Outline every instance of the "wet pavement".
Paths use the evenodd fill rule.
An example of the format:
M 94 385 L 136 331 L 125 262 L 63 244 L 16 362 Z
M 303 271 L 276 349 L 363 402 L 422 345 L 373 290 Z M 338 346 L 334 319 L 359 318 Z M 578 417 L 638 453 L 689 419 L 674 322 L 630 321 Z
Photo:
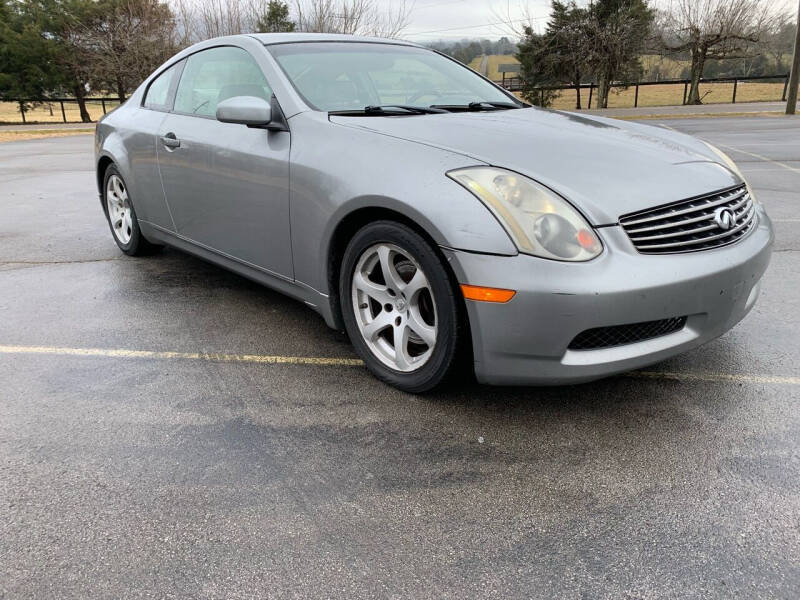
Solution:
M 494 388 L 465 383 L 419 398 L 385 387 L 359 366 L 228 361 L 195 353 L 284 357 L 355 357 L 347 340 L 304 305 L 177 251 L 139 259 L 122 256 L 113 242 L 96 197 L 90 136 L 0 144 L 0 348 L 0 522 L 0 598 L 137 598 L 401 598 L 665 598 L 798 598 L 800 592 L 800 119 L 757 117 L 655 121 L 718 144 L 738 162 L 775 221 L 777 244 L 758 305 L 738 327 L 707 346 L 648 369 L 649 376 L 621 376 L 582 386 L 555 388 Z

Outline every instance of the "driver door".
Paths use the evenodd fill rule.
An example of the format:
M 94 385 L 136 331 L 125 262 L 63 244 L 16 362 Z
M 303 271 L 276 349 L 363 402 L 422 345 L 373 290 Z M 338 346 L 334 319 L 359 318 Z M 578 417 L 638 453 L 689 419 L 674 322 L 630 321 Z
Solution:
M 234 96 L 255 96 L 270 100 L 272 91 L 261 69 L 246 50 L 232 46 L 209 48 L 187 58 L 176 93 L 173 110 L 161 123 L 156 141 L 159 167 L 167 202 L 179 235 L 201 246 L 260 269 L 289 278 L 293 278 L 289 221 L 289 194 L 288 190 L 290 134 L 219 122 L 215 118 L 217 103 Z

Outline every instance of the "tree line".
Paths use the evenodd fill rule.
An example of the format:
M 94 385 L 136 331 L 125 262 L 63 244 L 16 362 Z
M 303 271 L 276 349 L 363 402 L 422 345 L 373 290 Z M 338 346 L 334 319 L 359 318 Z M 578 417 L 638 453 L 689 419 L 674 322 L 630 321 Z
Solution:
M 427 45 L 432 48 L 450 56 L 463 63 L 468 64 L 477 57 L 483 55 L 513 55 L 517 53 L 518 49 L 517 44 L 509 39 L 506 35 L 495 41 L 487 39 L 466 39 L 453 42 L 443 41 L 432 42 Z
M 76 97 L 82 121 L 90 121 L 85 99 L 91 94 L 116 95 L 123 102 L 145 77 L 181 48 L 207 38 L 247 32 L 328 32 L 397 37 L 409 23 L 414 0 L 394 0 L 390 6 L 377 0 L 0 0 L 0 99 L 43 99 L 67 95 Z M 506 36 L 497 41 L 475 40 L 429 44 L 467 64 L 482 54 L 515 54 L 520 62 L 524 97 L 532 103 L 550 105 L 556 93 L 541 89 L 550 86 L 568 86 L 576 88 L 576 108 L 581 108 L 581 83 L 597 84 L 597 107 L 606 107 L 611 87 L 639 80 L 643 71 L 642 58 L 645 54 L 658 54 L 688 61 L 689 103 L 701 103 L 699 83 L 703 75 L 718 74 L 725 61 L 762 69 L 768 60 L 786 71 L 796 25 L 774 7 L 774 0 L 672 0 L 656 9 L 650 0 L 594 0 L 579 4 L 573 0 L 553 0 L 551 15 L 542 34 L 525 25 L 518 33 L 516 43 Z M 32 102 L 20 102 L 20 111 L 30 110 Z
M 253 32 L 281 32 L 302 31 L 358 34 L 394 37 L 409 23 L 410 7 L 402 0 L 395 1 L 391 10 L 385 10 L 378 0 L 293 0 L 292 4 L 279 0 L 90 0 L 0 0 L 0 99 L 43 99 L 68 95 L 76 97 L 82 121 L 91 122 L 85 101 L 89 94 L 114 94 L 123 102 L 149 74 L 179 50 L 197 41 L 219 36 Z M 37 102 L 20 102 L 20 111 L 28 111 Z
M 572 86 L 576 92 L 576 108 L 581 109 L 581 84 L 591 82 L 597 85 L 597 108 L 607 108 L 611 85 L 623 85 L 639 80 L 643 72 L 642 55 L 658 54 L 688 61 L 688 78 L 690 82 L 687 104 L 701 104 L 700 79 L 708 74 L 711 65 L 719 76 L 724 61 L 747 61 L 751 68 L 765 64 L 771 51 L 777 69 L 788 69 L 787 56 L 790 52 L 796 24 L 789 22 L 787 14 L 776 8 L 773 0 L 673 0 L 657 10 L 648 0 L 595 0 L 585 5 L 557 0 L 553 0 L 551 14 L 544 32 L 536 33 L 531 26 L 524 27 L 517 57 L 520 62 L 524 98 L 535 104 L 549 105 L 558 92 L 541 89 L 550 86 Z

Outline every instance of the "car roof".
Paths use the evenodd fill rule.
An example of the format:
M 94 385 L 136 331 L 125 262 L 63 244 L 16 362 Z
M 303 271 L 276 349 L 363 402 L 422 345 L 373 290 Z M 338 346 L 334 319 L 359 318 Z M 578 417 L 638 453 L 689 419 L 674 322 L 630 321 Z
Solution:
M 376 37 L 360 36 L 345 34 L 323 33 L 255 33 L 249 35 L 265 45 L 269 45 L 289 43 L 318 42 L 350 42 L 373 43 L 401 45 L 418 47 L 420 45 L 402 40 Z

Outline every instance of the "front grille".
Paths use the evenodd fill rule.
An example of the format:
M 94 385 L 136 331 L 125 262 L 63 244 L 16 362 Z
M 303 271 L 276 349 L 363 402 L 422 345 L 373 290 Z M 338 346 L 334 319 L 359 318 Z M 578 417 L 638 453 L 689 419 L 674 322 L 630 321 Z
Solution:
M 649 254 L 663 254 L 691 252 L 721 247 L 735 242 L 745 236 L 756 223 L 754 204 L 746 188 L 743 184 L 735 188 L 626 215 L 620 217 L 620 223 L 639 252 Z M 735 216 L 729 229 L 723 229 L 715 219 L 715 212 L 727 209 Z
M 583 331 L 573 339 L 568 348 L 572 350 L 590 350 L 617 346 L 634 343 L 655 338 L 679 331 L 686 325 L 687 316 L 630 324 L 596 328 Z

